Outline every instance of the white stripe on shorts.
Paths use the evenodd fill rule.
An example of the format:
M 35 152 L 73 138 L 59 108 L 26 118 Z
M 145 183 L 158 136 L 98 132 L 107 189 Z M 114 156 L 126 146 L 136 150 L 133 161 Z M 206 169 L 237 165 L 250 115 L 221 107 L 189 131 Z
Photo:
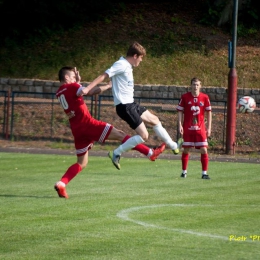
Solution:
M 88 146 L 83 148 L 79 149 L 76 150 L 76 154 L 80 154 L 85 153 L 90 149 L 91 149 L 91 148 L 93 145 L 93 143 L 90 143 Z
M 207 141 L 205 142 L 183 142 L 183 145 L 186 146 L 190 146 L 194 147 L 197 146 L 195 147 L 200 146 L 208 146 L 208 142 Z
M 102 143 L 103 143 L 108 132 L 111 126 L 108 122 L 106 125 L 106 126 L 103 131 L 99 139 L 99 142 Z

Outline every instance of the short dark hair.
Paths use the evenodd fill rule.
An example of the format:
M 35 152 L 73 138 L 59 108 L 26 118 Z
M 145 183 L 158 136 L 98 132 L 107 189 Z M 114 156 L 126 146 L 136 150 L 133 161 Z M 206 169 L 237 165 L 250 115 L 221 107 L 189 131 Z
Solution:
M 70 72 L 75 70 L 75 69 L 74 67 L 66 66 L 64 67 L 63 67 L 59 70 L 58 77 L 60 82 L 65 80 L 65 75 L 66 75 Z
M 136 53 L 139 57 L 141 55 L 145 56 L 146 55 L 146 51 L 144 47 L 140 44 L 137 42 L 135 42 L 129 46 L 126 56 L 129 57 L 131 57 L 135 55 Z
M 195 82 L 199 81 L 201 84 L 202 82 L 199 78 L 195 77 L 194 76 L 191 80 L 191 86 L 193 82 Z

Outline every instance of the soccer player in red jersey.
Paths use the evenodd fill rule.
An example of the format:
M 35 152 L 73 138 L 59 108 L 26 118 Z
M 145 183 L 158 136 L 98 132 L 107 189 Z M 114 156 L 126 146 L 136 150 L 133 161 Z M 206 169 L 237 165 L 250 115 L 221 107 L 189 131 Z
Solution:
M 183 136 L 183 142 L 182 147 L 184 148 L 181 159 L 182 161 L 182 172 L 181 177 L 186 178 L 187 174 L 187 169 L 189 157 L 190 149 L 193 147 L 200 150 L 201 155 L 202 175 L 202 179 L 210 179 L 208 174 L 207 174 L 209 158 L 207 149 L 208 145 L 207 137 L 211 136 L 211 129 L 212 119 L 211 106 L 210 101 L 208 95 L 200 92 L 202 86 L 201 84 L 201 80 L 197 78 L 191 78 L 191 91 L 186 93 L 181 96 L 181 99 L 177 107 L 178 115 L 178 125 L 180 134 Z M 205 115 L 206 117 L 207 126 L 206 128 L 205 121 Z
M 65 187 L 75 176 L 85 168 L 88 162 L 88 150 L 90 150 L 95 141 L 103 143 L 107 140 L 117 140 L 123 143 L 111 153 L 108 154 L 117 170 L 121 168 L 119 162 L 122 153 L 131 149 L 142 150 L 142 141 L 137 134 L 131 137 L 108 123 L 94 119 L 91 115 L 83 99 L 83 95 L 93 95 L 98 94 L 112 87 L 111 81 L 109 84 L 103 86 L 83 87 L 80 83 L 81 78 L 76 68 L 72 67 L 62 67 L 59 72 L 59 78 L 61 85 L 55 94 L 61 105 L 69 120 L 72 133 L 73 134 L 77 157 L 77 162 L 69 167 L 60 180 L 56 183 L 54 187 L 60 197 L 69 198 Z

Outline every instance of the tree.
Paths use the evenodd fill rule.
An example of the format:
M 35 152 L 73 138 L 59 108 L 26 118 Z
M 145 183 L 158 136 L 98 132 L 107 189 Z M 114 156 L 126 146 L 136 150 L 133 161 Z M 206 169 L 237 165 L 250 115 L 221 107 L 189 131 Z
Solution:
M 98 19 L 99 15 L 111 7 L 111 5 L 108 0 L 54 0 L 0 0 L 0 33 L 1 39 L 6 37 L 17 38 L 23 38 L 29 34 L 36 34 L 38 35 L 51 30 L 56 30 L 72 28 L 76 25 L 91 20 Z
M 238 3 L 238 8 L 239 14 L 238 12 L 239 20 L 240 22 L 250 27 L 251 26 L 259 26 L 260 24 L 259 18 L 260 12 L 259 5 L 256 0 L 239 0 Z M 209 2 L 210 9 L 217 10 L 215 11 L 219 14 L 218 21 L 218 26 L 222 26 L 227 24 L 231 24 L 232 20 L 232 16 L 233 10 L 234 0 L 212 0 L 207 2 Z

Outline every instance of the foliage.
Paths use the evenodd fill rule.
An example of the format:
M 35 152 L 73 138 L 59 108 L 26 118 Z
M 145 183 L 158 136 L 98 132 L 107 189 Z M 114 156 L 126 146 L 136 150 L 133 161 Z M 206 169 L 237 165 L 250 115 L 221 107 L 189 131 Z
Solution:
M 0 35 L 2 39 L 21 40 L 34 37 L 39 38 L 43 38 L 47 36 L 51 33 L 58 32 L 61 30 L 66 30 L 74 27 L 84 22 L 98 20 L 101 14 L 104 12 L 112 9 L 111 5 L 108 0 L 90 0 L 86 1 L 82 0 L 71 0 L 67 1 L 59 0 L 54 1 L 50 0 L 38 1 L 40 0 L 29 0 L 25 1 L 21 0 L 3 0 L 0 11 L 0 17 L 1 31 Z
M 34 37 L 43 38 L 47 36 L 51 33 L 74 28 L 87 22 L 100 20 L 104 19 L 108 22 L 107 14 L 120 14 L 120 11 L 128 4 L 139 3 L 139 1 L 127 1 L 122 2 L 117 0 L 91 0 L 87 1 L 81 0 L 66 0 L 68 1 L 58 0 L 54 1 L 48 0 L 29 0 L 25 1 L 21 0 L 2 0 L 0 3 L 0 35 L 2 40 L 0 44 L 4 44 L 4 40 L 21 40 Z M 197 5 L 201 11 L 200 20 L 204 24 L 216 26 L 223 12 L 227 12 L 232 13 L 232 4 L 229 3 L 234 0 L 224 0 L 220 1 L 206 0 L 202 1 L 198 0 L 187 0 L 183 1 L 175 1 L 180 11 L 182 8 L 179 4 L 183 2 L 185 6 Z M 255 28 L 259 28 L 259 15 L 260 9 L 257 0 L 245 0 L 241 6 L 239 13 L 239 18 L 242 24 L 248 29 Z M 151 3 L 156 4 L 167 3 L 167 1 L 161 1 L 161 2 L 145 0 L 141 4 Z M 228 25 L 230 26 L 232 20 L 228 19 Z M 178 22 L 174 17 L 172 21 Z
M 209 25 L 215 25 L 217 24 L 219 20 L 221 15 L 221 11 L 222 11 L 225 5 L 226 4 L 220 1 L 220 3 L 216 5 L 215 2 L 211 1 L 206 1 L 207 3 L 207 7 L 205 6 L 202 12 L 204 13 L 204 14 L 200 20 L 201 25 L 202 24 Z
M 121 56 L 125 55 L 126 50 L 131 42 L 137 40 L 147 48 L 147 56 L 141 64 L 141 69 L 135 69 L 135 82 L 142 84 L 187 85 L 190 78 L 196 75 L 203 79 L 204 85 L 227 87 L 228 63 L 227 43 L 230 39 L 230 34 L 218 27 L 212 25 L 208 26 L 202 25 L 198 22 L 202 17 L 201 1 L 194 3 L 193 8 L 179 0 L 173 5 L 169 3 L 161 3 L 151 4 L 146 2 L 137 4 L 115 3 L 113 11 L 100 13 L 99 20 L 93 21 L 88 21 L 83 24 L 70 23 L 72 28 L 60 27 L 56 30 L 47 29 L 47 27 L 38 30 L 37 34 L 28 34 L 20 43 L 9 37 L 5 38 L 5 44 L 0 49 L 0 65 L 1 77 L 14 78 L 32 78 L 57 80 L 57 70 L 66 64 L 78 67 L 81 72 L 83 81 L 91 81 L 106 69 Z M 239 25 L 238 30 L 241 35 L 238 40 L 242 48 L 237 64 L 240 88 L 259 88 L 258 76 L 259 66 L 258 52 L 259 32 L 255 29 L 248 29 Z
M 208 6 L 203 6 L 203 12 L 204 14 L 200 20 L 201 24 L 212 25 L 217 25 L 221 26 L 229 31 L 232 31 L 233 21 L 234 16 L 233 11 L 235 0 L 223 0 L 217 1 L 209 0 L 205 2 L 207 2 Z M 237 1 L 238 7 L 238 30 L 237 34 L 242 36 L 251 35 L 259 30 L 260 26 L 260 22 L 259 18 L 260 14 L 260 9 L 259 4 L 257 0 L 245 0 L 243 1 Z

